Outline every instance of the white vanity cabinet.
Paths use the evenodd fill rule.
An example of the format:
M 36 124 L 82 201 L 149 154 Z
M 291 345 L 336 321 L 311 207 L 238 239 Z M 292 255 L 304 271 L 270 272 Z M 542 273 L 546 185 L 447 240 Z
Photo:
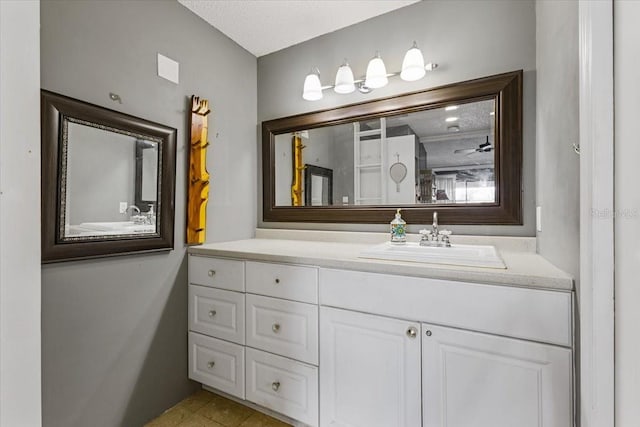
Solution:
M 318 271 L 316 267 L 237 260 L 194 255 L 190 254 L 189 262 L 189 377 L 207 386 L 266 408 L 313 427 L 318 426 Z
M 473 427 L 571 427 L 573 422 L 572 379 L 572 293 L 564 292 L 486 285 L 393 275 L 331 269 L 320 269 L 320 326 L 321 348 L 320 358 L 321 426 L 368 427 L 374 426 Z
M 494 427 L 532 427 L 547 426 L 572 427 L 572 351 L 567 348 L 432 325 L 422 324 L 423 427 L 459 426 Z
M 298 425 L 332 427 L 573 427 L 573 294 L 570 289 L 559 290 L 485 284 L 308 265 L 256 261 L 249 256 L 232 259 L 204 255 L 205 251 L 199 250 L 200 255 L 189 255 L 189 376 L 205 385 L 289 417 Z
M 321 350 L 320 361 L 320 376 L 321 426 L 350 427 L 410 427 L 419 426 L 421 422 L 421 355 L 419 323 L 331 308 L 321 307 L 320 342 Z

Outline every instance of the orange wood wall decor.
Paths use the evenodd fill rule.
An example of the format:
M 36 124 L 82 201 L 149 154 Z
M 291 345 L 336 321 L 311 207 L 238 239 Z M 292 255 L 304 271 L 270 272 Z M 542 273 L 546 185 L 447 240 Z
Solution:
M 302 150 L 307 147 L 302 144 L 302 137 L 297 133 L 292 136 L 292 146 L 293 150 L 292 163 L 293 172 L 292 177 L 291 196 L 292 206 L 303 206 L 303 190 L 302 186 L 304 165 L 303 160 L 303 155 Z
M 206 168 L 206 149 L 208 145 L 208 115 L 210 111 L 208 107 L 208 100 L 202 99 L 194 95 L 191 99 L 189 163 L 187 225 L 187 244 L 201 244 L 205 242 L 206 222 L 206 210 L 209 193 L 209 182 L 210 176 Z

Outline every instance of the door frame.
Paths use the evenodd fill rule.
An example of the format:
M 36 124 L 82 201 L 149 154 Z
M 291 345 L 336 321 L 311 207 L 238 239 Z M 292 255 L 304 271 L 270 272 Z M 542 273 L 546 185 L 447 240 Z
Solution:
M 613 74 L 613 0 L 579 0 L 579 73 L 580 117 L 580 282 L 578 290 L 578 302 L 580 321 L 580 347 L 579 415 L 582 427 L 605 427 L 614 425 L 614 193 L 614 131 Z

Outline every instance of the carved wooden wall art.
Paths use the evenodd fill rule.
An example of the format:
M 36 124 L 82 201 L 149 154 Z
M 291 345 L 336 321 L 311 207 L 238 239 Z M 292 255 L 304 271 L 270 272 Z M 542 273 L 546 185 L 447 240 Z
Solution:
M 299 133 L 295 133 L 292 139 L 293 157 L 293 168 L 291 192 L 291 198 L 292 206 L 303 206 L 303 190 L 302 186 L 304 165 L 302 151 L 305 147 L 302 143 L 302 139 Z
M 206 220 L 206 210 L 209 193 L 209 180 L 210 176 L 206 168 L 206 149 L 209 144 L 208 139 L 208 115 L 210 111 L 208 107 L 208 100 L 202 99 L 194 95 L 191 99 L 189 164 L 187 226 L 187 244 L 201 244 L 205 242 Z

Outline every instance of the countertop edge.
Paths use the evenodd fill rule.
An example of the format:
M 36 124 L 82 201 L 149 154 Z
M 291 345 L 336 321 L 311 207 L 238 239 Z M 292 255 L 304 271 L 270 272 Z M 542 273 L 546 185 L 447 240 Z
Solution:
M 573 278 L 567 277 L 557 277 L 539 276 L 501 271 L 497 272 L 488 269 L 484 271 L 480 269 L 471 270 L 461 269 L 457 270 L 417 265 L 412 263 L 380 260 L 373 262 L 369 260 L 352 259 L 344 260 L 322 257 L 297 256 L 278 254 L 270 254 L 258 251 L 225 249 L 202 246 L 193 246 L 188 248 L 188 254 L 214 257 L 271 262 L 277 262 L 347 270 L 428 278 L 434 279 L 476 283 L 487 285 L 510 286 L 546 290 L 570 292 L 574 290 Z

